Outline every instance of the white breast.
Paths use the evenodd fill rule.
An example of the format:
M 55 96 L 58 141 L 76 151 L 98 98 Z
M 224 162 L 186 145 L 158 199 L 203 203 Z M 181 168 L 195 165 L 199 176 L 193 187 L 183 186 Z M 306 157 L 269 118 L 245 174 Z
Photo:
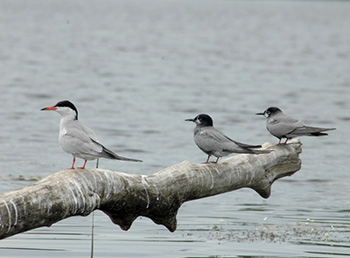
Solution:
M 60 125 L 59 138 L 59 142 L 63 136 L 67 133 L 67 129 L 65 127 L 65 120 L 63 119 L 61 119 Z

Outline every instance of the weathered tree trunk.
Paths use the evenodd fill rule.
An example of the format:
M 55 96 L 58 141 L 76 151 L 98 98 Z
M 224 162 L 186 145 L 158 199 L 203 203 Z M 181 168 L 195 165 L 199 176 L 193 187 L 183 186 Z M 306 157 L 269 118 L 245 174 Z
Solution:
M 263 198 L 269 198 L 271 191 L 271 186 L 274 181 L 282 177 L 291 175 L 300 169 L 302 163 L 298 156 L 301 152 L 301 144 L 298 140 L 284 146 L 277 146 L 267 143 L 262 147 L 274 150 L 270 153 L 259 155 L 236 155 L 220 160 L 218 164 L 193 164 L 187 161 L 167 168 L 159 172 L 147 176 L 122 173 L 103 169 L 67 170 L 55 173 L 40 181 L 17 190 L 5 193 L 0 195 L 0 239 L 8 237 L 25 231 L 43 226 L 49 226 L 67 217 L 79 215 L 86 216 L 97 208 L 107 214 L 115 224 L 119 225 L 124 230 L 128 230 L 135 219 L 139 216 L 148 217 L 158 224 L 162 224 L 171 231 L 175 231 L 177 210 L 184 202 L 211 196 L 245 187 L 251 188 L 258 192 Z

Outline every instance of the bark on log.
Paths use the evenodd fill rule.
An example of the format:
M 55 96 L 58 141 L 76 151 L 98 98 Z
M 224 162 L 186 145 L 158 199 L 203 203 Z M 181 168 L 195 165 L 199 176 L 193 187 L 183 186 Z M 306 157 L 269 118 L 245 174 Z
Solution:
M 87 216 L 97 208 L 107 214 L 114 223 L 119 225 L 123 230 L 128 230 L 137 216 L 144 216 L 150 218 L 157 224 L 162 224 L 172 232 L 176 230 L 176 216 L 179 208 L 184 202 L 211 196 L 245 187 L 251 188 L 258 192 L 263 198 L 268 198 L 271 193 L 271 186 L 274 181 L 282 177 L 290 176 L 300 169 L 302 163 L 298 156 L 301 152 L 301 143 L 297 140 L 287 145 L 279 146 L 269 143 L 264 144 L 262 148 L 274 150 L 270 153 L 261 155 L 249 155 L 245 154 L 232 156 L 220 160 L 218 164 L 193 164 L 188 161 L 166 168 L 159 172 L 149 175 L 136 175 L 117 172 L 104 169 L 66 170 L 55 173 L 40 181 L 17 190 L 5 193 L 0 195 L 0 239 L 43 226 L 49 226 L 68 217 L 80 215 Z

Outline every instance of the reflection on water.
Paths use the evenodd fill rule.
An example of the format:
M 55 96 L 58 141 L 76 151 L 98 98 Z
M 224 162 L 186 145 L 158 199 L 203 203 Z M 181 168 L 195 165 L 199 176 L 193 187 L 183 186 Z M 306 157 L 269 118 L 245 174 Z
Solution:
M 260 143 L 277 141 L 266 131 L 265 121 L 253 115 L 271 106 L 278 106 L 287 113 L 311 125 L 337 128 L 329 137 L 317 138 L 303 137 L 302 169 L 290 178 L 279 180 L 273 185 L 271 198 L 264 200 L 249 188 L 183 204 L 178 215 L 178 229 L 173 234 L 145 218 L 138 218 L 128 232 L 122 231 L 101 212 L 95 212 L 95 257 L 327 257 L 342 256 L 350 253 L 350 198 L 348 164 L 350 92 L 349 63 L 350 36 L 348 32 L 350 1 L 149 1 L 147 5 L 136 0 L 124 1 L 30 1 L 2 0 L 0 6 L 0 37 L 1 101 L 0 166 L 1 192 L 16 189 L 71 165 L 71 157 L 59 149 L 58 142 L 59 115 L 40 112 L 41 107 L 55 104 L 58 100 L 69 99 L 76 104 L 82 122 L 94 130 L 102 143 L 122 156 L 134 156 L 145 161 L 141 165 L 101 159 L 100 167 L 136 174 L 149 174 L 182 161 L 203 162 L 204 156 L 192 141 L 193 127 L 183 121 L 200 113 L 208 113 L 213 117 L 216 127 L 238 141 Z M 88 257 L 90 253 L 91 216 L 65 219 L 49 228 L 41 228 L 0 241 L 0 257 Z

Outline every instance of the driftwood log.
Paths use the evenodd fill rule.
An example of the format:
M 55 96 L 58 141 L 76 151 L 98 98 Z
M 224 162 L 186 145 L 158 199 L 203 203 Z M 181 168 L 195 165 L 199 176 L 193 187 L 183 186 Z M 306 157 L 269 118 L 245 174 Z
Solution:
M 272 150 L 270 154 L 256 155 L 236 155 L 222 159 L 216 164 L 193 164 L 188 161 L 166 168 L 159 172 L 149 175 L 136 175 L 117 172 L 104 169 L 66 170 L 55 173 L 40 181 L 17 190 L 0 194 L 0 239 L 43 226 L 49 226 L 68 217 L 80 215 L 87 216 L 97 208 L 107 214 L 114 223 L 119 225 L 123 230 L 128 230 L 138 216 L 148 217 L 158 224 L 162 224 L 172 232 L 176 230 L 176 216 L 179 208 L 184 202 L 211 196 L 245 187 L 252 188 L 264 198 L 268 198 L 271 193 L 271 186 L 274 181 L 280 178 L 291 175 L 300 169 L 302 163 L 298 156 L 301 152 L 301 144 L 298 140 L 286 145 L 277 146 L 270 143 L 263 144 L 263 148 Z

